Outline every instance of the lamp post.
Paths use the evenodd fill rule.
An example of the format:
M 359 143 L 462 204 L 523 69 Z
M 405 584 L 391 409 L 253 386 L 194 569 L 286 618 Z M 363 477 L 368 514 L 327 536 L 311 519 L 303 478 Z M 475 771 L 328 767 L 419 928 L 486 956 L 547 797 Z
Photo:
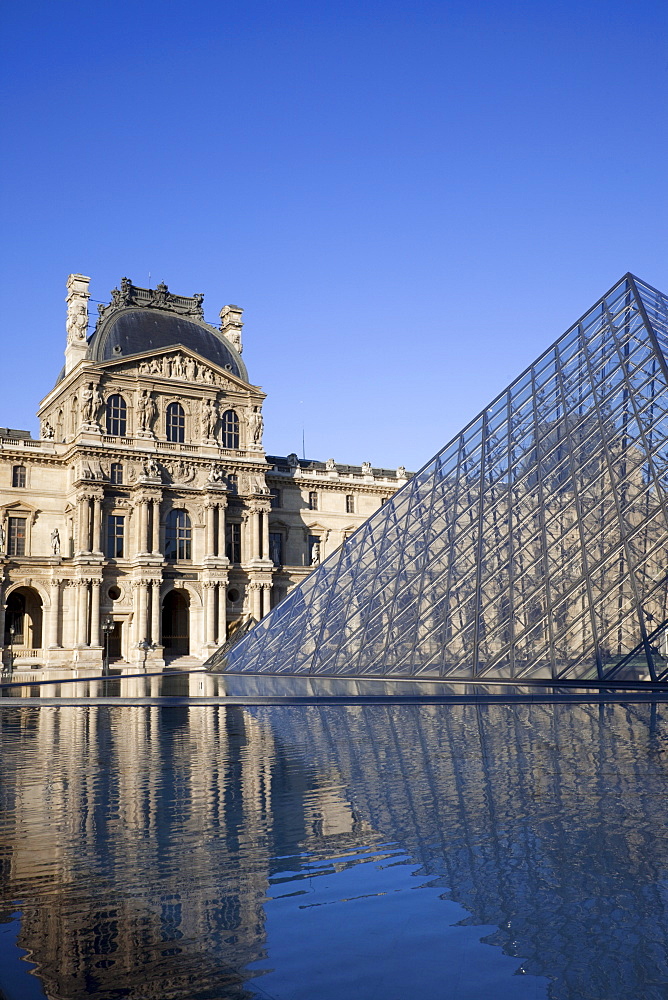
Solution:
M 10 641 L 10 650 L 9 669 L 9 673 L 12 674 L 13 672 L 14 655 L 13 652 L 13 644 L 15 632 L 15 628 L 12 624 L 9 629 Z
M 110 618 L 106 618 L 102 625 L 102 630 L 104 634 L 105 644 L 104 651 L 103 672 L 103 676 L 109 676 L 109 641 L 111 633 L 114 631 L 114 621 Z
M 143 651 L 143 670 L 146 674 L 146 666 L 147 654 L 149 650 L 153 648 L 152 644 L 151 644 L 146 637 L 145 639 L 138 643 L 138 648 Z

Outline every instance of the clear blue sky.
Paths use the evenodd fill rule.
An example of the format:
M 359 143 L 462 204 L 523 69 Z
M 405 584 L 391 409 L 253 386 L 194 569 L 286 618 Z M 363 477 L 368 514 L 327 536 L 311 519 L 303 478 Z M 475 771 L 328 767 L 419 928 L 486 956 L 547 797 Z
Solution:
M 92 275 L 92 298 L 106 300 L 124 274 L 138 284 L 165 280 L 176 293 L 204 292 L 206 317 L 214 322 L 223 303 L 245 307 L 245 358 L 252 380 L 267 391 L 265 444 L 270 453 L 300 452 L 303 420 L 308 457 L 417 468 L 627 270 L 668 291 L 666 196 L 668 64 L 668 3 L 637 1 L 498 2 L 397 0 L 157 2 L 24 0 L 3 6 L 1 47 L 5 97 L 2 159 L 2 350 L 0 425 L 37 429 L 34 412 L 63 364 L 66 275 L 72 271 Z

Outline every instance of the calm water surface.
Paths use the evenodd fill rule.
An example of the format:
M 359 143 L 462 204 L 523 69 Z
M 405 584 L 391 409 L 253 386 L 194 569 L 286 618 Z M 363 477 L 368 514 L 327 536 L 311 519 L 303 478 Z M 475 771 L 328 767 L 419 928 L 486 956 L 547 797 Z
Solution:
M 668 707 L 646 705 L 378 705 L 359 706 L 11 707 L 0 710 L 0 988 L 8 1000 L 100 998 L 335 1000 L 442 1000 L 536 1000 L 664 1000 L 668 995 L 668 837 L 666 832 Z

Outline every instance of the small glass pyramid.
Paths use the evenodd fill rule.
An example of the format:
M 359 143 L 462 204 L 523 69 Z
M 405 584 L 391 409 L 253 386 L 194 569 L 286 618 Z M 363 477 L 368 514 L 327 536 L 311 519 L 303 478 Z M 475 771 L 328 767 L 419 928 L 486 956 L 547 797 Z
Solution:
M 486 680 L 612 679 L 659 680 L 668 676 L 668 297 L 628 274 L 498 397 L 258 625 L 209 667 L 230 672 Z

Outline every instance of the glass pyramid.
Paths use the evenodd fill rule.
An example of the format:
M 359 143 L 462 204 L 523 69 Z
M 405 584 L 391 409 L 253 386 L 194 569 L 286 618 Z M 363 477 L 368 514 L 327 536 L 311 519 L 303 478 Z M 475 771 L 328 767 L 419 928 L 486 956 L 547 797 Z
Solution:
M 260 623 L 222 658 L 212 657 L 211 668 L 234 672 L 486 680 L 505 679 L 614 679 L 659 680 L 668 677 L 668 441 L 668 297 L 628 274 L 497 398 Z

